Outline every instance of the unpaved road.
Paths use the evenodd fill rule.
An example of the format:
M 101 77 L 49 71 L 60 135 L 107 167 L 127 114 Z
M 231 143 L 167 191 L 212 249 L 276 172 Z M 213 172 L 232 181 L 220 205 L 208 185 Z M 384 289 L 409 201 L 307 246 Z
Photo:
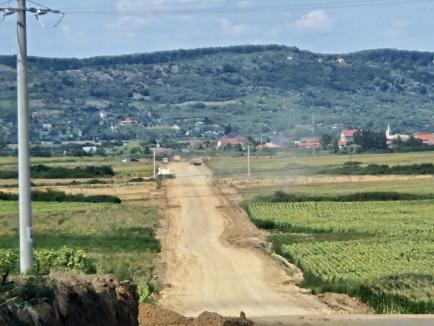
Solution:
M 434 315 L 350 315 L 336 314 L 332 311 L 315 296 L 302 293 L 301 289 L 291 283 L 293 280 L 276 261 L 255 246 L 262 242 L 263 236 L 250 222 L 247 216 L 236 207 L 231 205 L 232 195 L 222 195 L 212 184 L 209 171 L 205 166 L 198 167 L 183 163 L 177 163 L 170 166 L 178 178 L 167 181 L 167 205 L 162 233 L 160 237 L 163 246 L 161 261 L 164 270 L 163 281 L 166 286 L 159 301 L 162 307 L 187 316 L 196 316 L 205 311 L 211 311 L 227 316 L 238 316 L 242 310 L 260 326 L 292 325 L 297 326 L 365 326 L 427 326 L 434 325 Z
M 242 309 L 249 317 L 258 316 L 273 316 L 330 313 L 329 309 L 313 295 L 303 294 L 299 288 L 288 283 L 289 277 L 280 265 L 259 249 L 254 249 L 251 245 L 228 243 L 228 238 L 236 239 L 237 230 L 253 241 L 259 236 L 247 217 L 235 207 L 231 208 L 227 198 L 218 194 L 211 184 L 210 172 L 205 166 L 197 167 L 183 162 L 170 165 L 178 178 L 167 182 L 168 209 L 166 214 L 169 224 L 163 242 L 163 260 L 166 265 L 165 284 L 169 284 L 162 293 L 160 304 L 166 308 L 188 316 L 195 316 L 204 311 L 211 311 L 228 316 L 237 316 Z

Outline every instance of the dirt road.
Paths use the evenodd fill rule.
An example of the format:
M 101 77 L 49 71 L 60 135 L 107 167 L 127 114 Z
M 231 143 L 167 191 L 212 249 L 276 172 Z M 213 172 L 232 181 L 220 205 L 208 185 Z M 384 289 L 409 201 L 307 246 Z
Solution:
M 170 285 L 163 290 L 160 302 L 163 307 L 188 316 L 194 316 L 206 310 L 229 316 L 237 316 L 242 309 L 249 317 L 260 316 L 274 316 L 312 314 L 327 314 L 331 311 L 314 296 L 302 293 L 300 289 L 291 283 L 288 275 L 278 263 L 258 249 L 253 248 L 255 242 L 260 243 L 261 234 L 238 208 L 230 206 L 228 198 L 219 194 L 211 185 L 210 171 L 204 166 L 198 167 L 184 163 L 176 163 L 171 166 L 178 178 L 168 181 L 167 188 L 168 207 L 166 214 L 168 223 L 163 240 L 163 262 L 166 267 L 164 283 Z M 242 234 L 239 240 L 237 234 Z

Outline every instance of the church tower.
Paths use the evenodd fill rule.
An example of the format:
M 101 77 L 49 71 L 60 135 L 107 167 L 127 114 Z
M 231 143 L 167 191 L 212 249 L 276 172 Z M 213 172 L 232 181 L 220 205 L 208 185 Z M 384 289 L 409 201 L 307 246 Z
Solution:
M 390 139 L 391 133 L 390 125 L 389 123 L 386 131 L 386 139 Z

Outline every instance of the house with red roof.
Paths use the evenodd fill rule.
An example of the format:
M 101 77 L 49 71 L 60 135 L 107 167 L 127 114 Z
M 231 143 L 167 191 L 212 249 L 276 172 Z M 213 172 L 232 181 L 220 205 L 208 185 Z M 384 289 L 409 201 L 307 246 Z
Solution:
M 137 120 L 128 118 L 124 120 L 123 119 L 120 123 L 120 126 L 129 126 L 136 125 L 138 124 Z
M 415 139 L 417 139 L 421 140 L 424 144 L 429 145 L 434 145 L 434 134 L 432 133 L 417 133 L 414 135 Z
M 218 149 L 225 145 L 233 145 L 231 146 L 237 145 L 241 145 L 243 149 L 246 142 L 246 138 L 244 137 L 235 137 L 231 138 L 227 137 L 223 137 L 219 139 L 217 143 L 217 149 Z
M 355 129 L 343 129 L 340 136 L 338 143 L 339 148 L 344 148 L 349 144 L 354 142 L 354 134 L 359 130 Z
M 276 149 L 281 148 L 281 145 L 276 144 L 272 142 L 266 142 L 265 144 L 261 144 L 256 146 L 256 149 L 259 150 L 272 149 Z
M 320 148 L 320 139 L 318 138 L 302 138 L 299 140 L 294 142 L 298 149 L 310 149 L 314 148 L 316 149 Z

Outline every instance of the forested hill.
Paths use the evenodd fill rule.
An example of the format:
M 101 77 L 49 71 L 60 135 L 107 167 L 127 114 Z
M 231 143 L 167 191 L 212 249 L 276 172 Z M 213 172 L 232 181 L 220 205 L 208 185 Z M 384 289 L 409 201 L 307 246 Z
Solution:
M 234 135 L 266 136 L 278 133 L 295 137 L 311 134 L 311 115 L 314 113 L 318 129 L 328 130 L 333 125 L 361 127 L 384 130 L 388 122 L 396 132 L 434 131 L 434 53 L 391 50 L 371 50 L 348 54 L 332 55 L 317 54 L 292 47 L 270 45 L 266 46 L 242 46 L 169 51 L 140 54 L 82 59 L 29 58 L 30 72 L 30 93 L 33 122 L 34 139 L 52 137 L 72 139 L 94 136 L 128 138 L 164 137 L 169 127 L 176 125 L 181 129 L 170 129 L 171 137 L 184 135 L 187 131 L 193 136 L 214 135 L 224 132 Z M 15 138 L 15 56 L 0 56 L 0 124 L 6 138 Z M 137 119 L 138 127 L 119 128 L 114 136 L 112 127 L 125 118 Z M 41 132 L 42 124 L 52 123 L 49 133 Z

